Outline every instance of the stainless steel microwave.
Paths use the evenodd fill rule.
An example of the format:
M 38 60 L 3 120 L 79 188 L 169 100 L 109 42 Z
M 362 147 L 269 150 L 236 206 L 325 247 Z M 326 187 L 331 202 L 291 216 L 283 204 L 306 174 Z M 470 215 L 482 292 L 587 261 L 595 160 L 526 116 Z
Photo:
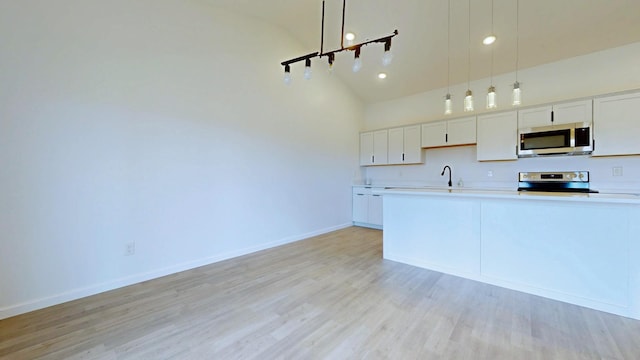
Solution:
M 548 155 L 581 155 L 593 153 L 593 137 L 591 123 L 571 123 L 567 124 L 555 125 L 531 128 L 519 129 L 519 136 L 518 157 L 528 157 Z

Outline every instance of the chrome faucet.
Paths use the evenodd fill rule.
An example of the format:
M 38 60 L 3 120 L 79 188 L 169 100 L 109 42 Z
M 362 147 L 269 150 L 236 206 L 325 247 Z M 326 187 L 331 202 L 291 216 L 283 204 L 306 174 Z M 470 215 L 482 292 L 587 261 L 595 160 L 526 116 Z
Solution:
M 452 187 L 452 183 L 451 176 L 452 178 L 451 171 L 451 167 L 449 165 L 445 165 L 441 174 L 441 176 L 444 176 L 446 168 L 447 169 L 449 169 L 449 175 L 448 186 L 451 187 Z

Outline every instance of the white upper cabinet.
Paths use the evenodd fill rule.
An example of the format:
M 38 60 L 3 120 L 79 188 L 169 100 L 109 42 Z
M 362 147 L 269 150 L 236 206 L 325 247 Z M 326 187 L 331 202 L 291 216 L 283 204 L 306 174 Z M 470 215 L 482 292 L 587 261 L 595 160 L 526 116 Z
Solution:
M 447 145 L 455 145 L 476 144 L 476 116 L 472 117 L 464 118 L 453 120 L 447 121 Z
M 405 153 L 404 158 L 404 163 L 423 163 L 424 161 L 422 154 L 421 141 L 421 128 L 419 124 L 414 126 L 406 127 L 404 129 L 404 149 Z
M 594 122 L 593 126 L 595 147 L 592 156 L 632 155 L 640 154 L 640 92 L 626 94 L 599 98 L 594 99 Z
M 476 143 L 476 117 L 469 117 L 452 120 L 422 124 L 421 130 L 422 136 L 422 148 L 450 146 L 472 144 Z
M 477 116 L 477 161 L 484 161 L 511 160 L 517 160 L 517 148 L 518 144 L 517 131 L 518 113 L 515 111 L 501 113 Z
M 360 165 L 364 166 L 373 165 L 386 165 L 388 162 L 388 153 L 387 155 L 388 147 L 388 130 L 380 130 L 378 131 L 360 133 Z
M 589 100 L 558 104 L 527 109 L 520 110 L 518 113 L 518 128 L 528 128 L 564 124 L 582 122 L 590 123 L 592 120 L 592 101 Z
M 447 145 L 447 125 L 445 121 L 437 122 L 422 124 L 421 128 L 422 136 L 421 147 L 439 147 Z
M 423 162 L 421 154 L 422 150 L 421 148 L 420 129 L 420 125 L 417 125 L 400 128 L 396 128 L 388 130 L 388 155 L 388 164 L 414 164 Z

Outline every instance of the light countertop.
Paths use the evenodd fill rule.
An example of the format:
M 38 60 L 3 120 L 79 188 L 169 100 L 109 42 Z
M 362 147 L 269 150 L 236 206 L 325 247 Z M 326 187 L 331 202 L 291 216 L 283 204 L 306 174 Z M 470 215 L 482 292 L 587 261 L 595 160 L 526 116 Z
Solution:
M 518 191 L 513 189 L 462 188 L 434 187 L 425 186 L 421 187 L 385 186 L 387 187 L 372 186 L 372 192 L 376 194 L 430 196 L 453 197 L 467 197 L 509 199 L 536 200 L 561 201 L 604 203 L 620 203 L 640 205 L 640 194 L 630 193 L 579 193 L 555 192 Z

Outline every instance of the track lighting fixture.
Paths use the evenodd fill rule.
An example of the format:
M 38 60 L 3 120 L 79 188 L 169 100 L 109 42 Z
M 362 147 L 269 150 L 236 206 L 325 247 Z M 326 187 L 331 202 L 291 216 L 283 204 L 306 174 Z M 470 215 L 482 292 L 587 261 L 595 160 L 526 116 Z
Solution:
M 382 57 L 382 64 L 386 66 L 390 65 L 392 61 L 391 46 L 391 39 L 399 33 L 396 29 L 391 35 L 353 45 L 344 46 L 345 37 L 349 43 L 356 37 L 351 33 L 344 34 L 344 28 L 346 4 L 346 0 L 343 0 L 342 23 L 341 44 L 341 48 L 328 52 L 324 52 L 323 48 L 324 40 L 324 32 L 325 2 L 322 3 L 322 23 L 320 51 L 282 62 L 281 64 L 285 70 L 285 76 L 284 80 L 287 85 L 292 82 L 290 71 L 290 64 L 305 60 L 304 79 L 311 79 L 311 58 L 328 56 L 329 70 L 331 72 L 335 58 L 335 54 L 344 51 L 354 51 L 354 62 L 352 68 L 353 72 L 357 72 L 361 70 L 362 66 L 362 61 L 360 58 L 361 48 L 369 44 L 380 43 L 384 43 L 384 53 Z

